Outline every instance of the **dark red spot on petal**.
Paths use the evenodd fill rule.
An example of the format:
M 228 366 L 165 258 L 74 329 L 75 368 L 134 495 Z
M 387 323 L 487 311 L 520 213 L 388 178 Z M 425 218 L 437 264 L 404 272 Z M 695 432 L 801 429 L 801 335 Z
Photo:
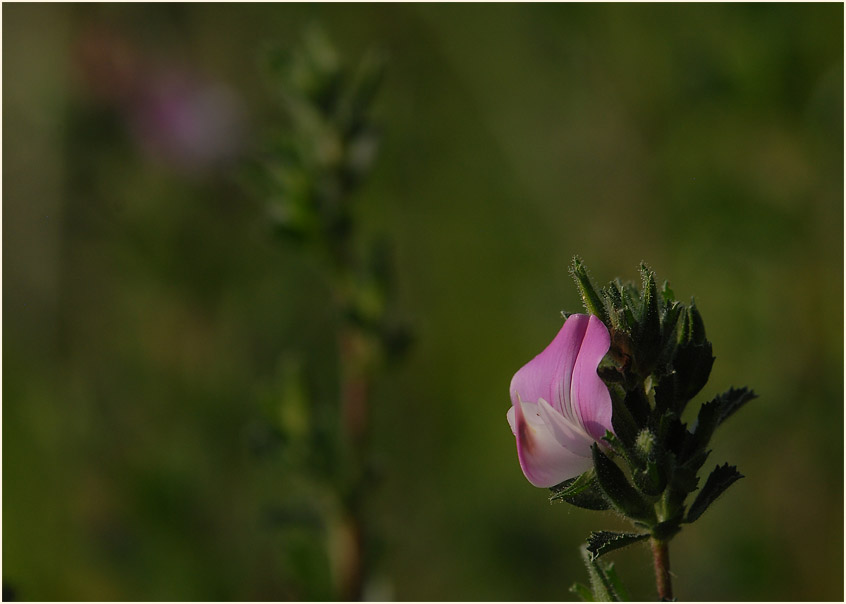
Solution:
M 531 453 L 533 448 L 533 441 L 528 423 L 524 420 L 519 422 L 518 423 L 518 431 L 520 443 L 523 449 L 527 453 Z

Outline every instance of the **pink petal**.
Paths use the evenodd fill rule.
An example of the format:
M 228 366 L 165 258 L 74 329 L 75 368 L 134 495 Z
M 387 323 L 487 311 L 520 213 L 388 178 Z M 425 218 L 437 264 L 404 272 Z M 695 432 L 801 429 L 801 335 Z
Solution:
M 595 440 L 600 440 L 604 435 L 606 430 L 612 431 L 612 404 L 608 389 L 597 373 L 597 368 L 610 346 L 610 335 L 604 324 L 597 317 L 590 315 L 573 369 L 569 399 L 579 422 Z
M 550 428 L 543 420 L 537 405 L 518 400 L 512 408 L 519 461 L 524 474 L 531 484 L 538 487 L 551 487 L 567 479 L 581 474 L 592 466 L 591 458 L 577 455 L 561 445 Z
M 511 382 L 510 391 L 512 403 L 516 405 L 517 395 L 524 401 L 535 403 L 542 398 L 551 404 L 556 411 L 571 419 L 577 419 L 564 397 L 569 396 L 571 375 L 588 322 L 588 315 L 570 315 L 552 342 L 539 354 L 516 373 Z

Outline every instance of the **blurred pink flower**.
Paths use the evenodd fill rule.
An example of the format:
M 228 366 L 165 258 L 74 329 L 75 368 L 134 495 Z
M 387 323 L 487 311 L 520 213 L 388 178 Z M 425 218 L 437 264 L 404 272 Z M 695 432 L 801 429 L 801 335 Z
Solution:
M 221 80 L 204 77 L 197 65 L 179 59 L 175 52 L 165 53 L 163 59 L 154 59 L 151 49 L 134 45 L 120 29 L 105 23 L 94 23 L 83 29 L 74 46 L 75 75 L 85 98 L 101 108 L 116 111 L 125 125 L 134 143 L 147 158 L 183 173 L 207 173 L 227 165 L 237 158 L 244 149 L 246 117 L 239 94 Z
M 218 167 L 234 158 L 240 150 L 243 131 L 243 118 L 239 101 L 235 94 L 222 83 L 207 81 L 186 70 L 172 69 L 150 73 L 142 82 L 139 91 L 130 108 L 130 122 L 133 134 L 143 149 L 151 156 L 182 169 L 193 170 Z
M 550 487 L 576 476 L 592 467 L 591 445 L 602 438 L 607 430 L 612 431 L 612 406 L 609 391 L 597 373 L 597 368 L 610 346 L 610 335 L 604 324 L 595 316 L 575 314 L 567 318 L 562 328 L 549 346 L 515 374 L 510 385 L 512 405 L 506 417 L 515 436 L 520 466 L 530 483 L 538 487 Z

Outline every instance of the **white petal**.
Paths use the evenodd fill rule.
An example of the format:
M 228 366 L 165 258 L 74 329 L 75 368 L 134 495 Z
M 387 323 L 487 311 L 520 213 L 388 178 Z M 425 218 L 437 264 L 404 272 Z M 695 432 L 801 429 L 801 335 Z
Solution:
M 523 402 L 518 400 L 514 407 L 514 421 L 519 461 L 524 474 L 531 484 L 538 487 L 551 487 L 569 478 L 577 476 L 592 466 L 591 458 L 575 454 L 567 448 L 561 445 L 549 425 L 543 421 L 538 405 Z M 532 415 L 535 419 L 529 419 Z
M 541 417 L 560 445 L 566 448 L 573 454 L 590 458 L 591 454 L 590 448 L 593 440 L 580 425 L 573 424 L 544 400 L 540 399 L 538 407 Z

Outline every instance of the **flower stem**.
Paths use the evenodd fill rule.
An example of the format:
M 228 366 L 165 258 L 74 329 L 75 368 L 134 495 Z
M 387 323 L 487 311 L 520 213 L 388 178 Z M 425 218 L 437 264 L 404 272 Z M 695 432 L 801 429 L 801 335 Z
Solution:
M 659 540 L 653 537 L 651 541 L 655 571 L 656 583 L 659 599 L 662 601 L 673 601 L 673 595 L 670 572 L 670 567 L 668 545 L 666 541 Z
M 348 472 L 347 482 L 342 496 L 345 519 L 346 546 L 344 550 L 344 570 L 340 576 L 339 597 L 347 601 L 359 601 L 363 599 L 368 572 L 367 563 L 367 529 L 364 510 L 368 484 L 368 435 L 371 395 L 374 377 L 377 346 L 372 337 L 355 324 L 347 322 L 339 327 L 339 349 L 341 374 L 340 397 L 341 426 Z
M 362 601 L 364 597 L 365 578 L 364 551 L 364 529 L 361 518 L 357 516 L 347 516 L 343 527 L 344 547 L 341 553 L 342 556 L 338 589 L 339 599 L 345 601 Z

